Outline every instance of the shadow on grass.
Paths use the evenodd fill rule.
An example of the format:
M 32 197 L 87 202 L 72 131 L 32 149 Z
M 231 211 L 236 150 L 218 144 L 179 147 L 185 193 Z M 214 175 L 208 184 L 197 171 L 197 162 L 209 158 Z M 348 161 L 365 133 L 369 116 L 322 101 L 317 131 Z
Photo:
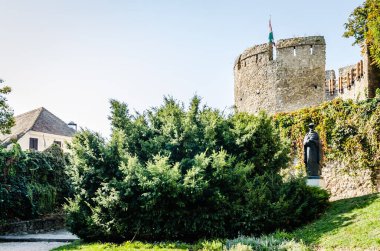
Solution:
M 322 216 L 322 217 L 313 223 L 295 231 L 291 234 L 295 239 L 300 240 L 302 239 L 304 243 L 309 244 L 315 243 L 319 240 L 321 236 L 336 229 L 352 224 L 355 220 L 358 215 L 354 213 L 350 214 L 353 210 L 364 208 L 370 205 L 374 201 L 379 198 L 380 198 L 380 194 L 372 194 L 359 197 L 347 199 L 343 199 L 338 201 L 332 202 L 330 207 L 327 210 Z

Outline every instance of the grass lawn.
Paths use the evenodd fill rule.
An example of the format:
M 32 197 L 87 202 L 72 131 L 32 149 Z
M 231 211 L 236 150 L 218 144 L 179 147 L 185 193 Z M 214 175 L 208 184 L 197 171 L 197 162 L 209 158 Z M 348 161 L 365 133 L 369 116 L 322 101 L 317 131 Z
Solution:
M 272 236 L 293 239 L 304 244 L 305 250 L 309 249 L 314 250 L 380 250 L 380 194 L 374 194 L 355 198 L 341 200 L 333 202 L 331 206 L 320 219 L 310 224 L 291 233 L 277 233 Z M 84 244 L 79 242 L 60 247 L 53 250 L 113 250 L 117 251 L 142 250 L 157 250 L 161 251 L 166 250 L 222 250 L 221 242 L 203 242 L 201 246 L 194 246 L 186 244 L 176 243 L 146 244 L 139 242 L 127 242 L 121 245 L 111 244 Z M 289 250 L 301 250 L 297 248 L 292 249 L 298 245 L 292 245 Z
M 153 244 L 137 242 L 126 242 L 120 245 L 116 244 L 104 243 L 106 244 L 98 243 L 91 243 L 87 244 L 76 241 L 74 243 L 56 248 L 55 251 L 72 250 L 94 251 L 101 250 L 106 250 L 129 251 L 136 250 L 143 251 L 148 250 L 167 251 L 165 250 L 176 251 L 189 250 L 189 245 L 183 244 L 177 243 L 179 244 L 173 243 L 165 243 Z
M 333 202 L 331 206 L 321 218 L 315 222 L 297 230 L 291 233 L 290 237 L 301 240 L 307 245 L 312 248 L 319 248 L 323 250 L 380 250 L 380 194 L 375 194 L 354 198 L 341 200 Z
M 147 250 L 166 251 L 187 251 L 191 250 L 210 251 L 218 251 L 222 250 L 222 242 L 218 241 L 205 241 L 199 242 L 193 245 L 182 243 L 168 243 L 170 242 L 162 243 L 144 243 L 136 241 L 134 242 L 126 242 L 122 244 L 98 243 L 90 243 L 86 244 L 79 241 L 74 242 L 74 243 L 56 248 L 55 251 L 72 250 L 94 251 L 101 250 L 126 251 L 143 251 Z

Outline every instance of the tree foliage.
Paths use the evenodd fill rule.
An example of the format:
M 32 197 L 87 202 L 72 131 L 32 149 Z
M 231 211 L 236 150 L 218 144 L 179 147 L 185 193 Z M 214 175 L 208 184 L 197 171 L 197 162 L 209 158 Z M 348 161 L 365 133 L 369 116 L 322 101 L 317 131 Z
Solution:
M 0 148 L 0 220 L 9 221 L 17 219 L 21 219 L 25 220 L 35 218 L 45 214 L 53 212 L 57 209 L 62 208 L 62 204 L 65 202 L 65 198 L 70 196 L 70 186 L 65 170 L 67 162 L 67 157 L 58 146 L 53 145 L 43 152 L 36 152 L 22 151 L 19 145 L 15 144 L 10 150 Z
M 6 134 L 10 133 L 10 129 L 14 124 L 13 111 L 9 105 L 7 103 L 6 95 L 10 93 L 11 92 L 11 88 L 7 86 L 3 86 L 5 87 L 0 88 L 0 134 Z
M 74 137 L 71 148 L 73 154 L 69 173 L 74 189 L 74 197 L 66 208 L 68 214 L 67 221 L 70 230 L 85 240 L 119 241 L 131 239 L 148 240 L 181 240 L 190 241 L 203 238 L 235 236 L 239 234 L 256 234 L 274 231 L 275 229 L 292 228 L 315 218 L 327 204 L 328 195 L 324 191 L 308 187 L 303 180 L 293 180 L 285 183 L 278 174 L 279 169 L 286 167 L 289 160 L 287 146 L 274 128 L 271 118 L 262 112 L 257 116 L 249 115 L 244 113 L 227 116 L 216 110 L 200 105 L 200 97 L 194 97 L 188 108 L 171 98 L 165 98 L 163 106 L 150 109 L 142 113 L 130 114 L 127 104 L 112 100 L 110 121 L 112 126 L 112 139 L 106 142 L 99 134 L 86 130 L 79 133 Z
M 360 44 L 365 43 L 369 48 L 370 54 L 375 63 L 380 67 L 380 4 L 380 0 L 366 0 L 362 5 L 354 9 L 354 10 L 350 15 L 346 24 L 345 22 L 345 26 L 346 32 L 342 35 L 345 37 L 354 37 L 354 44 Z

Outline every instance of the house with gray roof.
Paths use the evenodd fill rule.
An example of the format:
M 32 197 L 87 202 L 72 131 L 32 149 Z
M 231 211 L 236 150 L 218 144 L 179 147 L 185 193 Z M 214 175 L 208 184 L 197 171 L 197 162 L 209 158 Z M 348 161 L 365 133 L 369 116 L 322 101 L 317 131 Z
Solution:
M 42 151 L 44 150 L 53 144 L 57 144 L 65 151 L 67 150 L 65 142 L 71 142 L 71 137 L 75 134 L 76 130 L 71 127 L 49 111 L 43 107 L 24 113 L 15 117 L 15 124 L 11 129 L 11 134 L 0 135 L 0 141 L 3 146 L 8 147 L 14 142 L 18 142 L 23 150 L 33 150 Z M 75 125 L 74 123 L 70 122 L 71 125 Z

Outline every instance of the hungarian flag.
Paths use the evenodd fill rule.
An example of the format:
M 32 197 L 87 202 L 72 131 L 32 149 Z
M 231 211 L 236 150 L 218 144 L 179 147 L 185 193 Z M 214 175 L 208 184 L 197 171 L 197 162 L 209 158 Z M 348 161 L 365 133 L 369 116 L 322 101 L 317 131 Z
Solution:
M 272 29 L 271 20 L 270 18 L 269 21 L 269 43 L 273 44 L 274 45 L 275 45 L 273 33 Z

